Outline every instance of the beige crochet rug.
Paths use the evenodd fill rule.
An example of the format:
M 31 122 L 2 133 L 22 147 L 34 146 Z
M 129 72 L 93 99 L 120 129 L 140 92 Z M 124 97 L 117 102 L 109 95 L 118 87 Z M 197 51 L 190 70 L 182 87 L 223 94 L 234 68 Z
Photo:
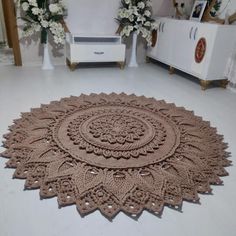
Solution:
M 227 175 L 224 167 L 229 166 L 231 162 L 226 158 L 230 155 L 224 150 L 228 147 L 223 141 L 223 137 L 217 134 L 216 128 L 212 128 L 208 122 L 181 107 L 151 98 L 122 94 L 92 94 L 75 97 L 64 98 L 22 114 L 22 118 L 14 121 L 14 125 L 10 127 L 10 133 L 5 136 L 4 146 L 6 150 L 1 155 L 9 159 L 7 167 L 16 169 L 13 177 L 17 178 L 26 179 L 25 189 L 40 189 L 40 198 L 48 198 L 57 196 L 59 206 L 76 205 L 80 214 L 85 215 L 98 209 L 105 216 L 110 219 L 120 211 L 137 218 L 144 210 L 160 215 L 165 205 L 180 209 L 183 201 L 199 202 L 198 193 L 211 193 L 210 184 L 220 185 L 222 182 L 219 177 Z

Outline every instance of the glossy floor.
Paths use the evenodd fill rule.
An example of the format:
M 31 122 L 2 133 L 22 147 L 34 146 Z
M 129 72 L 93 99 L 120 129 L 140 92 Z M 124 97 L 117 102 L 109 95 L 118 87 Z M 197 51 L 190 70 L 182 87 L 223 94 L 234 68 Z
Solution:
M 7 132 L 7 127 L 12 124 L 13 119 L 19 118 L 21 112 L 27 112 L 32 107 L 38 107 L 42 104 L 68 96 L 103 92 L 108 93 L 114 92 L 141 95 L 158 99 L 164 99 L 168 102 L 173 102 L 190 110 L 194 110 L 197 115 L 201 116 L 206 120 L 210 120 L 212 126 L 218 127 L 218 132 L 225 135 L 225 141 L 229 143 L 229 149 L 232 153 L 231 159 L 235 161 L 236 155 L 236 93 L 216 87 L 211 88 L 204 92 L 200 90 L 199 82 L 181 74 L 177 75 L 169 75 L 167 69 L 162 66 L 153 63 L 144 65 L 134 69 L 128 68 L 121 70 L 115 67 L 82 67 L 71 73 L 65 66 L 59 66 L 53 71 L 42 71 L 40 67 L 28 67 L 19 68 L 11 66 L 0 66 L 0 136 Z M 12 180 L 13 169 L 4 169 L 6 159 L 0 159 L 0 236 L 9 236 L 29 235 L 38 236 L 60 236 L 69 235 L 98 236 L 123 235 L 142 236 L 146 235 L 177 236 L 220 236 L 224 235 L 235 236 L 236 228 L 235 218 L 236 206 L 236 170 L 235 166 L 227 168 L 231 176 L 223 178 L 224 186 L 213 187 L 213 195 L 201 195 L 201 206 L 185 202 L 183 204 L 182 212 L 174 211 L 166 206 L 161 219 L 147 212 L 143 212 L 137 222 L 121 213 L 111 223 L 101 215 L 98 211 L 82 219 L 74 206 L 58 209 L 56 198 L 45 200 L 39 200 L 39 191 L 23 191 L 24 181 L 20 180 Z M 4 150 L 1 146 L 0 151 Z

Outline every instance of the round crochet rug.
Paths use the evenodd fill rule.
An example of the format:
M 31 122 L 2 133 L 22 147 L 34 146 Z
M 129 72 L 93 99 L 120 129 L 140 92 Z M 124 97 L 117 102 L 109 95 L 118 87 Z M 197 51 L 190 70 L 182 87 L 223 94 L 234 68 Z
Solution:
M 228 175 L 224 168 L 231 164 L 228 159 L 229 153 L 225 151 L 228 145 L 223 142 L 223 136 L 217 134 L 216 128 L 212 128 L 208 122 L 181 107 L 151 98 L 140 96 L 113 93 L 108 95 L 104 94 L 82 95 L 78 97 L 71 97 L 52 102 L 48 105 L 43 105 L 39 108 L 33 109 L 28 113 L 22 113 L 22 118 L 14 121 L 14 125 L 10 126 L 10 133 L 4 136 L 5 140 L 4 145 L 6 150 L 0 155 L 9 159 L 6 165 L 10 168 L 16 168 L 14 178 L 26 179 L 25 189 L 40 189 L 40 198 L 48 198 L 57 196 L 59 206 L 76 205 L 80 214 L 85 215 L 98 209 L 105 216 L 111 220 L 120 210 L 133 217 L 138 217 L 145 210 L 160 215 L 165 205 L 175 208 L 180 209 L 183 201 L 199 202 L 198 193 L 211 193 L 210 184 L 218 185 L 223 184 L 219 177 Z

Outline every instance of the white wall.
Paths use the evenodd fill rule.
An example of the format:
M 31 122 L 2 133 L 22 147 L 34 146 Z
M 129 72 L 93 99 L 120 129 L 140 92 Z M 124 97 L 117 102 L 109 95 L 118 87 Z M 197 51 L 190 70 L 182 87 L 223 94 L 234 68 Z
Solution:
M 67 23 L 71 32 L 79 33 L 84 34 L 114 34 L 118 26 L 115 20 L 120 3 L 120 0 L 101 0 L 97 1 L 93 0 L 68 0 L 68 16 L 66 20 Z M 42 56 L 41 48 L 39 44 L 39 40 L 35 39 L 25 41 L 21 40 L 21 48 L 22 54 L 23 64 L 27 65 L 36 64 L 41 64 L 41 54 Z M 153 9 L 154 15 L 165 16 L 170 15 L 171 11 L 173 13 L 172 0 L 153 0 Z M 64 51 L 63 49 L 57 49 L 53 51 L 54 57 L 53 55 L 54 64 L 64 64 L 65 60 L 64 55 L 63 57 Z M 144 61 L 145 49 L 144 42 L 141 40 L 139 40 L 138 51 L 138 58 L 140 62 Z M 129 58 L 130 43 L 128 39 L 127 44 L 127 58 Z M 22 21 L 19 21 L 19 24 L 22 24 Z
M 71 32 L 86 34 L 114 34 L 117 28 L 117 24 L 114 19 L 115 19 L 117 14 L 117 10 L 120 4 L 120 0 L 101 0 L 97 1 L 93 0 L 68 0 L 68 16 L 66 20 Z M 21 48 L 22 54 L 23 64 L 41 64 L 41 59 L 42 53 L 38 38 L 34 38 L 33 40 L 23 41 L 21 39 Z M 162 16 L 173 15 L 174 10 L 172 4 L 172 0 L 153 0 L 153 11 L 154 15 Z M 65 60 L 64 56 L 64 50 L 61 48 L 55 49 L 51 52 L 53 55 L 54 64 L 64 64 Z M 236 11 L 236 0 L 230 0 L 228 7 L 224 10 L 225 6 L 229 0 L 223 0 L 221 17 L 225 18 L 224 17 L 228 8 L 230 12 Z M 144 61 L 145 49 L 145 43 L 141 40 L 139 40 L 138 51 L 138 58 L 140 62 Z M 184 1 L 189 12 L 191 9 L 191 5 L 193 0 L 176 0 L 181 3 Z M 127 46 L 127 59 L 129 59 L 130 50 L 130 40 L 126 40 Z
M 69 27 L 71 31 L 80 33 L 85 34 L 91 33 L 100 34 L 114 34 L 118 26 L 115 20 L 117 16 L 117 12 L 120 5 L 120 0 L 101 0 L 97 1 L 91 0 L 68 0 L 68 13 L 67 22 Z M 153 14 L 155 15 L 164 16 L 169 15 L 172 7 L 172 0 L 153 0 Z
M 69 28 L 71 32 L 85 34 L 112 34 L 116 31 L 117 25 L 114 19 L 116 16 L 117 10 L 119 6 L 119 1 L 115 0 L 101 0 L 97 1 L 91 0 L 68 0 L 68 16 L 66 20 Z

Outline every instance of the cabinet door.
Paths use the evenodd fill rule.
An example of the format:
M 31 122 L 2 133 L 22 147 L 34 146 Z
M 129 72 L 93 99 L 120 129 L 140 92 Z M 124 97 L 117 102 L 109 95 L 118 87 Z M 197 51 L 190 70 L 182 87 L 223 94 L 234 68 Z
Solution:
M 194 40 L 194 45 L 193 58 L 191 66 L 191 70 L 193 73 L 195 75 L 202 79 L 206 79 L 207 74 L 213 50 L 215 38 L 217 33 L 218 26 L 213 24 L 198 24 L 198 25 L 194 31 L 194 36 L 193 34 Z M 196 54 L 199 50 L 200 54 L 200 60 L 196 59 Z
M 189 21 L 180 21 L 180 20 L 174 22 L 174 33 L 173 43 L 174 45 L 172 51 L 172 57 L 170 60 L 170 64 L 174 67 L 189 73 L 191 72 L 191 66 L 193 62 L 194 58 L 194 45 L 195 43 L 197 23 Z
M 164 19 L 163 18 L 162 23 L 159 28 L 159 39 L 157 43 L 158 44 L 156 54 L 158 59 L 163 62 L 169 64 L 172 56 L 173 38 L 174 37 L 173 24 L 171 20 L 169 19 Z
M 171 58 L 172 50 L 172 44 L 173 32 L 172 28 L 173 28 L 170 20 L 166 18 L 161 18 L 157 20 L 158 27 L 157 34 L 157 41 L 155 47 L 150 47 L 148 50 L 148 56 L 149 56 L 162 62 L 168 64 Z
M 170 61 L 171 65 L 176 68 L 184 71 L 197 77 L 201 79 L 206 79 L 207 72 L 208 70 L 214 44 L 214 41 L 217 30 L 217 25 L 201 23 L 197 22 L 185 21 L 176 21 L 175 24 L 175 38 L 174 36 L 175 46 L 173 47 L 172 58 Z M 199 58 L 196 58 L 196 51 L 198 54 Z

